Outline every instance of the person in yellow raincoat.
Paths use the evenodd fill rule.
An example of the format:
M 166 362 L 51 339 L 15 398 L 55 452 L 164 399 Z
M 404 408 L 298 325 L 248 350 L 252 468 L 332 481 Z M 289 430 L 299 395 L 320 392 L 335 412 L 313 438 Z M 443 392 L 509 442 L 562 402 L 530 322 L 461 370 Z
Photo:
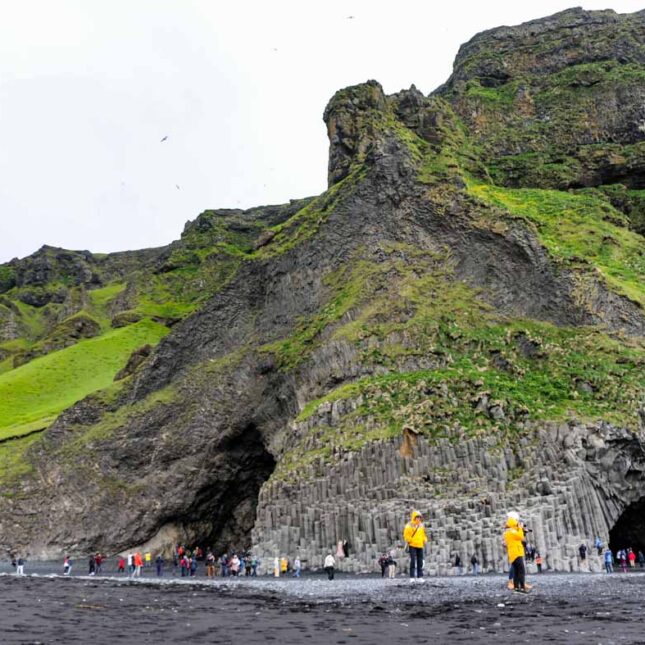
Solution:
M 424 549 L 427 539 L 424 526 L 422 522 L 423 518 L 419 511 L 414 510 L 411 514 L 411 520 L 405 525 L 403 537 L 409 548 L 410 556 L 410 578 L 419 578 L 423 577 L 423 563 Z
M 513 585 L 514 591 L 527 593 L 528 591 L 525 579 L 526 575 L 526 571 L 524 559 L 525 552 L 524 545 L 524 531 L 519 522 L 518 516 L 514 513 L 510 513 L 506 523 L 506 527 L 504 533 L 504 542 L 506 546 L 508 556 L 508 560 L 513 569 Z

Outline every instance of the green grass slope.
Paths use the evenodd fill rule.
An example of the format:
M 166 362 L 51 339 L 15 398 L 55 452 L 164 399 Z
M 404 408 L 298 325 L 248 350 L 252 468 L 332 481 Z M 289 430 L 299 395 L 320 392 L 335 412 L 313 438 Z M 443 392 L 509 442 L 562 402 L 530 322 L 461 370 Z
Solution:
M 47 427 L 61 411 L 93 392 L 111 384 L 115 375 L 125 364 L 133 351 L 145 344 L 157 344 L 168 332 L 167 327 L 149 320 L 143 320 L 133 325 L 111 331 L 99 337 L 79 342 L 75 345 L 39 358 L 11 371 L 0 374 L 0 439 L 17 437 L 34 430 Z

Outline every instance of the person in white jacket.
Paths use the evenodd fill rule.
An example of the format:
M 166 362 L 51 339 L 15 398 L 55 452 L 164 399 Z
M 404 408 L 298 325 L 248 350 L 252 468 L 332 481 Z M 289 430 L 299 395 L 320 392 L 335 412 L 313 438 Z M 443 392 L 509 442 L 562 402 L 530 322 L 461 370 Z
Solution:
M 335 560 L 330 551 L 324 561 L 324 570 L 326 571 L 329 580 L 334 580 L 334 574 Z

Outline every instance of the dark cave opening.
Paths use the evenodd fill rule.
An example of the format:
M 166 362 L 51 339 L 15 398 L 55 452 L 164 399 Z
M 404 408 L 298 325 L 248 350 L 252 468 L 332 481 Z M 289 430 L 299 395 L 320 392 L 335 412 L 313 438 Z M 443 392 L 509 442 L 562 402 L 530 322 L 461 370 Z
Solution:
M 275 460 L 267 450 L 261 432 L 255 424 L 250 423 L 221 441 L 214 452 L 207 481 L 196 493 L 184 516 L 178 519 L 184 526 L 188 535 L 192 536 L 192 546 L 200 546 L 205 549 L 212 548 L 217 553 L 246 551 L 251 546 L 251 531 L 253 527 L 260 489 L 275 469 Z
M 609 536 L 609 546 L 614 554 L 617 550 L 631 548 L 636 552 L 641 551 L 645 552 L 645 497 L 643 497 L 631 504 L 624 510 L 611 530 Z

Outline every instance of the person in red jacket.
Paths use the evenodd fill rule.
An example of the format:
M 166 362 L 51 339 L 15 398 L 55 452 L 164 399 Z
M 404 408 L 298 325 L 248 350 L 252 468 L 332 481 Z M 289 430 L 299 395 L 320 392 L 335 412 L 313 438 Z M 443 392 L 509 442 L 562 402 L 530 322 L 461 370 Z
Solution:
M 143 560 L 140 552 L 135 552 L 133 559 L 133 563 L 135 568 L 134 571 L 133 576 L 140 577 L 141 573 L 141 570 L 143 566 Z

